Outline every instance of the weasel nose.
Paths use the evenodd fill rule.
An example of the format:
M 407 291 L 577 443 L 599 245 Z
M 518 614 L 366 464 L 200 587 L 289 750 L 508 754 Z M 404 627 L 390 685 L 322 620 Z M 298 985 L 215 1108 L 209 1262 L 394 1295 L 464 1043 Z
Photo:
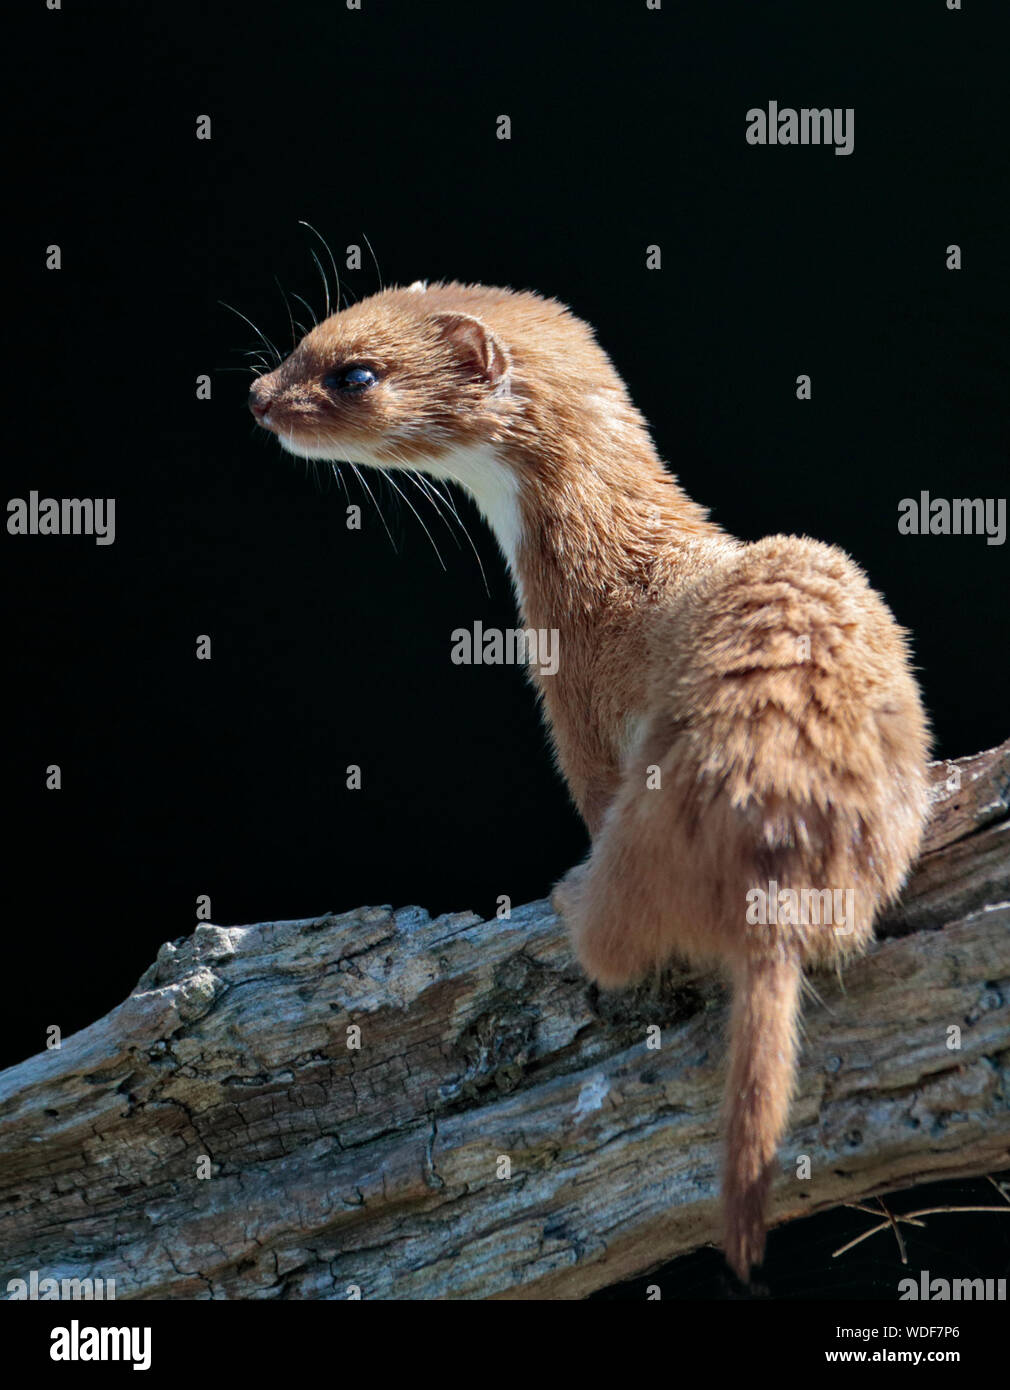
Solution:
M 255 381 L 250 389 L 249 398 L 249 408 L 260 423 L 269 410 L 272 400 L 269 390 L 265 389 L 259 381 Z

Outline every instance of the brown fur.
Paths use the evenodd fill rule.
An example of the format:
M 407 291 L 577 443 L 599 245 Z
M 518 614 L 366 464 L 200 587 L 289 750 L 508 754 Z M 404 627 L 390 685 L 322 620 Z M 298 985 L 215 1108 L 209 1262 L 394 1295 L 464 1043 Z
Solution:
M 380 466 L 429 468 L 467 448 L 489 447 L 515 487 L 522 530 L 513 561 L 525 625 L 561 631 L 561 669 L 537 679 L 561 769 L 593 838 L 591 854 L 556 891 L 582 965 L 600 985 L 618 988 L 661 968 L 672 957 L 726 967 L 733 980 L 724 1192 L 726 1257 L 742 1279 L 763 1256 L 765 1200 L 794 1085 L 800 980 L 804 966 L 836 964 L 868 944 L 877 910 L 898 893 L 919 846 L 927 805 L 928 732 L 903 633 L 856 565 L 839 550 L 812 540 L 777 535 L 746 545 L 723 534 L 683 492 L 658 458 L 644 422 L 589 328 L 560 305 L 531 294 L 456 284 L 381 293 L 334 316 L 310 333 L 280 368 L 254 385 L 253 400 L 288 444 Z M 856 917 L 844 934 L 825 924 L 753 924 L 747 920 L 748 893 L 775 881 L 781 890 L 852 890 Z M 327 369 L 353 362 L 373 367 L 380 381 L 361 398 L 338 400 L 320 384 Z

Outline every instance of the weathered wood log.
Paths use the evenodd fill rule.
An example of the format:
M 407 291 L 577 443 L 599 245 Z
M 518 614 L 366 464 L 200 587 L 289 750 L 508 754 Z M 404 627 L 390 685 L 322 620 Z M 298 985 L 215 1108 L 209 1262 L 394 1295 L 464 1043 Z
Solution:
M 308 920 L 229 928 L 206 925 L 164 947 L 131 996 L 102 1020 L 0 1076 L 0 1288 L 35 1269 L 49 1276 L 114 1279 L 118 1297 L 345 1297 L 355 1285 L 367 1298 L 576 1297 L 650 1268 L 716 1237 L 726 995 L 717 978 L 673 969 L 659 987 L 601 997 L 580 976 L 555 913 L 542 901 L 485 924 L 467 912 L 432 920 L 420 909 L 373 908 Z M 881 926 L 878 945 L 839 979 L 819 977 L 806 1008 L 802 1074 L 771 1212 L 773 1222 L 933 1178 L 994 1172 L 1010 1160 L 1010 856 L 1007 839 L 1010 743 L 935 770 L 936 800 L 927 846 L 901 905 Z M 796 1155 L 810 1155 L 810 1181 L 794 1178 Z M 662 1047 L 649 1050 L 646 1030 L 661 1027 Z

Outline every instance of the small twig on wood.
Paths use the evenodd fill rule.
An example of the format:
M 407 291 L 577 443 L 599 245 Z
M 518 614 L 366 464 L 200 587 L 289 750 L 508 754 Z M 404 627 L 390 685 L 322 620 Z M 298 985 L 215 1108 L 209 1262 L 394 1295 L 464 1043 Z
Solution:
M 906 1213 L 891 1213 L 879 1197 L 878 1202 L 887 1219 L 832 1252 L 832 1258 L 836 1258 L 852 1249 L 863 1241 L 884 1230 L 893 1229 L 898 1244 L 902 1263 L 908 1265 L 907 1254 L 902 1236 L 898 1228 L 898 1222 L 925 1228 L 925 1222 L 919 1218 L 938 1214 L 986 1213 L 1010 1216 L 1010 1207 L 980 1206 L 971 1205 L 965 1206 L 951 1205 L 920 1209 Z M 860 1204 L 846 1203 L 845 1207 L 875 1216 L 880 1214 Z M 992 1183 L 1000 1190 L 999 1185 L 987 1174 Z

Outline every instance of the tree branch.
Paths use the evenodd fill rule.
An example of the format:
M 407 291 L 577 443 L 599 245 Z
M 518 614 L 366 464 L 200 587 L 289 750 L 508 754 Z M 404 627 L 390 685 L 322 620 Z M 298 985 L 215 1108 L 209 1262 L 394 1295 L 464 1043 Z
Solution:
M 575 1297 L 644 1271 L 716 1237 L 726 991 L 713 976 L 672 969 L 660 987 L 601 997 L 580 976 L 560 924 L 545 901 L 485 924 L 467 912 L 431 920 L 421 909 L 367 909 L 310 920 L 228 928 L 206 925 L 164 947 L 131 996 L 101 1021 L 0 1075 L 0 1286 L 35 1269 L 54 1277 L 113 1278 L 120 1297 L 344 1297 L 353 1285 L 366 1297 Z M 900 907 L 881 924 L 878 944 L 839 979 L 819 977 L 806 1008 L 802 1072 L 772 1206 L 773 1223 L 928 1179 L 989 1172 L 1009 1162 L 1007 1063 L 1010 1040 L 1010 860 L 1007 850 L 1010 743 L 935 769 L 936 801 L 925 851 Z M 794 1178 L 797 1155 L 810 1155 L 811 1180 Z M 662 1048 L 646 1047 L 648 1026 L 662 1027 Z M 960 1050 L 948 1047 L 952 1027 L 960 1028 Z

